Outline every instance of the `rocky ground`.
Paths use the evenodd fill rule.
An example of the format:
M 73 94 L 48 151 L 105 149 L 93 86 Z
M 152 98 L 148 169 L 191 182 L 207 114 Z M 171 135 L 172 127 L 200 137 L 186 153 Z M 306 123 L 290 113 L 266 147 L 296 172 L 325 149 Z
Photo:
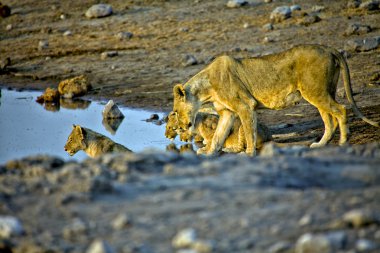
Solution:
M 6 163 L 0 167 L 0 252 L 7 252 L 241 252 L 380 252 L 380 173 L 380 130 L 363 122 L 350 113 L 351 146 L 336 148 L 338 134 L 329 147 L 316 150 L 295 146 L 281 149 L 268 145 L 259 157 L 229 156 L 207 159 L 188 154 L 149 152 L 139 154 L 109 155 L 80 163 L 63 161 L 53 157 L 31 157 Z M 378 1 L 341 1 L 263 1 L 232 1 L 227 7 L 227 1 L 154 1 L 150 0 L 108 1 L 114 10 L 108 17 L 88 18 L 85 13 L 96 1 L 54 1 L 10 0 L 1 2 L 11 7 L 11 15 L 0 19 L 0 85 L 18 89 L 42 89 L 58 86 L 59 81 L 85 73 L 93 88 L 87 97 L 94 99 L 110 99 L 127 106 L 170 110 L 172 103 L 171 90 L 174 84 L 184 82 L 200 70 L 217 55 L 226 54 L 236 57 L 258 56 L 281 51 L 298 44 L 311 43 L 325 44 L 344 51 L 350 68 L 355 99 L 364 115 L 380 122 L 380 26 L 380 13 Z M 259 111 L 259 120 L 276 130 L 275 142 L 307 143 L 322 136 L 323 126 L 317 111 L 304 102 L 293 108 L 281 111 Z M 302 9 L 293 8 L 270 18 L 275 7 L 297 5 Z M 338 101 L 347 104 L 341 83 L 337 95 Z

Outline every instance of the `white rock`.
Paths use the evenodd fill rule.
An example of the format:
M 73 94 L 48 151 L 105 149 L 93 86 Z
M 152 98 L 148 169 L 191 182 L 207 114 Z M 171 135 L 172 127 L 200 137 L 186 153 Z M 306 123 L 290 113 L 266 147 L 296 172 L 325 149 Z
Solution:
M 105 106 L 102 113 L 104 119 L 105 118 L 124 118 L 124 116 L 123 114 L 114 102 L 113 100 L 110 100 Z
M 290 8 L 291 12 L 296 11 L 302 10 L 300 9 L 302 8 L 298 5 L 294 5 L 290 6 Z
M 213 251 L 215 247 L 213 242 L 212 241 L 202 240 L 196 240 L 191 246 L 191 248 L 195 250 L 198 253 L 209 253 L 213 252 Z
M 122 213 L 124 214 L 120 214 L 112 221 L 112 225 L 114 229 L 119 230 L 120 230 L 129 226 L 132 224 L 130 217 L 126 214 Z
M 248 4 L 248 2 L 244 0 L 231 0 L 227 2 L 227 7 L 231 8 L 235 8 L 243 6 L 247 4 Z
M 22 234 L 24 230 L 23 229 L 21 222 L 16 218 L 11 216 L 0 216 L 0 237 L 3 238 L 9 239 L 10 238 L 13 236 L 17 236 Z
M 38 45 L 38 49 L 40 50 L 47 49 L 49 46 L 49 42 L 46 40 L 42 40 L 40 41 L 39 41 Z
M 356 209 L 348 212 L 343 215 L 343 221 L 347 223 L 352 226 L 357 228 L 372 224 L 377 222 L 377 220 L 373 213 L 367 210 L 357 209 Z
M 196 236 L 196 231 L 192 228 L 189 228 L 182 230 L 176 234 L 172 240 L 172 246 L 175 248 L 186 248 L 190 247 L 193 243 L 195 243 L 197 235 Z
M 270 20 L 276 22 L 280 22 L 291 17 L 291 10 L 289 6 L 279 6 L 274 9 L 270 15 Z
M 89 247 L 86 251 L 86 253 L 113 253 L 115 252 L 111 247 L 106 241 L 100 240 L 99 239 L 94 241 L 93 241 Z
M 99 18 L 108 16 L 112 14 L 113 12 L 112 6 L 107 4 L 97 4 L 92 6 L 86 11 L 85 16 L 88 18 Z
M 8 24 L 5 29 L 7 30 L 5 31 L 9 31 L 13 29 L 13 28 L 12 24 Z
M 64 32 L 63 35 L 64 36 L 72 36 L 72 32 L 69 30 L 68 30 Z
M 356 243 L 355 248 L 360 252 L 366 252 L 374 250 L 377 246 L 374 242 L 366 239 L 359 239 Z
M 307 253 L 311 252 L 326 253 L 333 253 L 338 251 L 342 249 L 346 243 L 347 235 L 343 232 L 337 231 L 339 232 L 333 232 L 325 234 L 314 234 L 308 233 L 301 236 L 297 241 L 295 249 L 295 253 Z

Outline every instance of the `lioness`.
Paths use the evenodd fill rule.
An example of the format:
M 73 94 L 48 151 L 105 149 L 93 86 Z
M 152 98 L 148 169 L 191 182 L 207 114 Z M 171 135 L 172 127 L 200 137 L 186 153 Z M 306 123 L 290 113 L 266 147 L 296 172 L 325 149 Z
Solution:
M 191 142 L 194 136 L 195 142 L 202 142 L 205 144 L 210 144 L 216 129 L 218 122 L 219 116 L 214 114 L 199 112 L 196 116 L 195 124 L 193 130 L 181 131 L 178 126 L 177 116 L 173 111 L 168 115 L 168 119 L 166 127 L 165 136 L 172 140 L 179 134 L 181 141 Z M 237 118 L 234 123 L 227 138 L 226 139 L 223 146 L 224 148 L 223 150 L 227 152 L 240 152 L 244 151 L 245 145 L 245 141 L 244 134 L 243 130 L 241 126 L 241 121 Z M 257 148 L 259 149 L 262 147 L 263 143 L 271 140 L 271 135 L 268 128 L 264 125 L 258 123 L 258 133 Z
M 174 100 L 173 110 L 178 116 L 179 129 L 186 130 L 194 126 L 196 114 L 203 104 L 212 102 L 220 117 L 217 128 L 210 145 L 203 149 L 199 149 L 197 153 L 214 154 L 220 150 L 231 128 L 236 117 L 240 118 L 244 130 L 246 142 L 246 153 L 253 156 L 256 152 L 257 122 L 256 108 L 261 107 L 279 110 L 296 104 L 303 98 L 316 107 L 319 111 L 325 126 L 325 133 L 319 142 L 311 144 L 311 147 L 318 147 L 326 145 L 332 138 L 338 124 L 340 129 L 340 145 L 346 143 L 348 133 L 346 108 L 334 100 L 341 67 L 343 71 L 343 81 L 348 100 L 356 114 L 369 124 L 379 127 L 378 123 L 365 118 L 358 109 L 352 95 L 349 71 L 346 61 L 338 51 L 324 46 L 316 45 L 301 45 L 280 53 L 261 57 L 238 60 L 228 56 L 217 57 L 213 62 L 183 85 L 176 85 L 173 90 Z
M 82 150 L 89 156 L 93 158 L 109 152 L 132 152 L 132 151 L 120 144 L 113 142 L 112 140 L 105 136 L 87 128 L 82 127 L 78 125 L 73 125 L 73 129 L 69 136 L 67 141 L 64 147 L 65 151 L 69 153 L 70 156 L 72 156 L 80 150 Z

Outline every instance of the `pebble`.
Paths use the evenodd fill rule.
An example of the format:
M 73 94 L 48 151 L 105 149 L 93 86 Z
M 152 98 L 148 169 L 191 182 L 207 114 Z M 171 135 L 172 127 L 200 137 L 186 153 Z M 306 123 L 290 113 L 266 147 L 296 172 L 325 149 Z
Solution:
M 346 50 L 358 51 L 359 52 L 370 51 L 376 49 L 379 45 L 379 39 L 378 37 L 374 37 L 372 38 L 367 38 L 363 40 L 361 39 L 356 39 L 347 41 L 345 47 Z
M 13 29 L 13 28 L 12 24 L 8 24 L 5 29 L 7 30 L 5 31 L 9 31 Z
M 300 21 L 297 22 L 302 25 L 308 26 L 310 25 L 318 22 L 322 20 L 321 19 L 318 15 L 308 15 L 304 16 Z
M 61 14 L 60 17 L 61 20 L 65 20 L 67 17 L 65 14 Z
M 302 9 L 300 5 L 294 5 L 290 6 L 290 8 L 291 12 L 303 10 Z
M 120 32 L 116 34 L 116 38 L 118 38 L 120 40 L 124 40 L 128 39 L 128 40 L 132 38 L 133 37 L 133 33 L 129 32 Z
M 196 240 L 191 246 L 191 248 L 195 250 L 196 252 L 201 253 L 209 253 L 213 252 L 213 251 L 215 247 L 214 243 L 212 241 L 202 240 Z
M 0 238 L 9 239 L 13 236 L 17 236 L 22 235 L 22 234 L 24 231 L 21 223 L 16 217 L 10 216 L 0 216 Z
M 105 59 L 118 56 L 118 52 L 116 51 L 109 51 L 105 52 L 102 52 L 100 57 L 101 57 L 102 60 L 106 60 Z
M 172 245 L 173 247 L 178 249 L 181 248 L 186 248 L 190 247 L 196 242 L 196 238 L 197 236 L 196 231 L 192 228 L 188 228 L 180 231 L 176 234 L 172 240 Z
M 312 221 L 312 216 L 307 214 L 308 215 L 304 215 L 299 221 L 298 223 L 301 227 L 302 226 L 310 225 Z
M 274 42 L 274 39 L 270 37 L 266 37 L 268 36 L 264 37 L 263 42 L 263 43 L 267 43 Z
M 108 16 L 112 15 L 113 11 L 112 6 L 107 4 L 97 4 L 92 6 L 86 11 L 85 16 L 88 18 L 99 18 Z
M 347 3 L 347 7 L 350 8 L 358 8 L 360 6 L 361 2 L 361 0 L 349 0 Z
M 292 246 L 292 244 L 286 241 L 281 241 L 274 244 L 268 249 L 268 253 L 279 253 L 288 251 Z
M 112 119 L 119 118 L 124 118 L 124 116 L 123 114 L 118 107 L 114 102 L 113 100 L 109 100 L 105 106 L 102 112 L 102 114 L 103 118 L 107 119 L 112 118 Z
M 273 22 L 280 22 L 291 17 L 291 10 L 289 6 L 281 6 L 277 7 L 271 12 L 270 16 L 270 20 Z
M 64 227 L 62 232 L 65 239 L 70 239 L 75 237 L 79 235 L 82 235 L 86 233 L 88 229 L 87 225 L 80 219 L 78 218 L 76 218 L 72 223 Z
M 379 1 L 377 0 L 368 0 L 370 1 L 363 2 L 359 5 L 359 9 L 365 10 L 367 11 L 378 10 L 379 8 Z
M 343 221 L 349 225 L 354 226 L 352 227 L 358 228 L 373 224 L 378 222 L 374 214 L 371 212 L 367 210 L 359 209 L 355 209 L 357 210 L 352 210 L 348 212 L 343 215 Z
M 356 242 L 355 247 L 359 252 L 366 252 L 371 251 L 377 248 L 377 247 L 376 243 L 370 240 L 366 239 L 360 239 Z
M 128 227 L 132 225 L 132 223 L 131 219 L 128 215 L 123 213 L 124 214 L 119 214 L 112 222 L 112 227 L 116 230 L 120 230 Z
M 227 2 L 226 6 L 230 8 L 235 8 L 243 6 L 248 4 L 248 2 L 244 0 L 231 0 Z
M 295 253 L 308 253 L 306 252 L 330 253 L 335 252 L 344 248 L 347 238 L 346 232 L 333 232 L 325 234 L 315 234 L 307 233 L 303 235 L 297 240 L 295 248 Z
M 69 30 L 68 30 L 64 32 L 63 35 L 64 36 L 71 36 L 74 34 Z
M 357 24 L 349 24 L 346 30 L 345 29 L 344 35 L 348 36 L 349 35 L 359 35 L 368 33 L 372 31 L 372 29 L 371 27 L 367 25 Z
M 39 40 L 38 46 L 38 50 L 40 50 L 40 51 L 48 48 L 49 46 L 49 44 L 47 40 L 41 40 L 40 42 Z
M 268 23 L 264 25 L 263 24 L 262 29 L 265 31 L 271 31 L 275 28 L 274 27 L 271 23 Z
M 105 241 L 103 240 L 98 239 L 94 241 L 93 241 L 89 247 L 86 251 L 86 253 L 115 253 L 114 249 Z
M 325 8 L 325 7 L 320 5 L 316 5 L 312 7 L 312 12 L 321 12 L 326 9 Z
M 186 67 L 198 64 L 198 60 L 192 55 L 185 55 L 183 59 L 182 65 L 185 67 Z

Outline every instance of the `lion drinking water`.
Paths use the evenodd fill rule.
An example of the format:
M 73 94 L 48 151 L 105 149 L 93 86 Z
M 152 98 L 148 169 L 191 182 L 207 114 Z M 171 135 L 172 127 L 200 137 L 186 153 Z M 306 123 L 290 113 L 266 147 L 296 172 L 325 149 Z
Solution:
M 181 131 L 178 126 L 177 115 L 173 112 L 168 114 L 168 119 L 165 132 L 165 136 L 169 139 L 173 140 L 179 133 L 180 137 L 180 141 L 191 142 L 193 138 L 197 142 L 203 142 L 203 144 L 210 144 L 216 129 L 218 122 L 219 116 L 214 114 L 202 112 L 198 112 L 196 116 L 195 124 L 193 130 Z M 240 152 L 244 151 L 245 147 L 245 141 L 243 129 L 242 129 L 240 120 L 236 119 L 232 127 L 228 136 L 225 141 L 223 146 L 223 150 L 227 152 Z M 258 123 L 258 133 L 257 148 L 259 149 L 262 147 L 263 143 L 271 140 L 271 135 L 269 129 L 264 125 Z
M 348 132 L 346 107 L 335 101 L 335 95 L 341 67 L 343 71 L 343 81 L 347 97 L 356 115 L 368 123 L 378 127 L 378 123 L 365 118 L 358 109 L 352 95 L 349 71 L 346 61 L 340 53 L 334 49 L 318 45 L 301 45 L 280 53 L 261 57 L 238 60 L 228 56 L 217 57 L 213 62 L 183 85 L 176 85 L 173 90 L 174 100 L 173 111 L 177 114 L 179 128 L 183 131 L 193 128 L 198 110 L 205 104 L 211 102 L 220 116 L 216 130 L 210 144 L 197 152 L 212 155 L 219 151 L 222 147 L 236 118 L 240 118 L 244 131 L 246 143 L 246 153 L 253 156 L 256 152 L 257 132 L 257 119 L 256 110 L 260 107 L 279 110 L 296 104 L 303 98 L 317 108 L 324 123 L 325 131 L 320 141 L 312 144 L 311 147 L 320 147 L 326 145 L 332 138 L 339 125 L 340 135 L 339 145 L 347 143 Z
M 71 157 L 79 151 L 82 150 L 89 156 L 93 158 L 101 155 L 105 153 L 114 152 L 132 152 L 132 151 L 120 144 L 116 143 L 107 137 L 91 130 L 87 128 L 82 127 L 78 125 L 73 125 L 73 129 L 69 136 L 67 141 L 64 147 L 65 151 L 69 153 Z

